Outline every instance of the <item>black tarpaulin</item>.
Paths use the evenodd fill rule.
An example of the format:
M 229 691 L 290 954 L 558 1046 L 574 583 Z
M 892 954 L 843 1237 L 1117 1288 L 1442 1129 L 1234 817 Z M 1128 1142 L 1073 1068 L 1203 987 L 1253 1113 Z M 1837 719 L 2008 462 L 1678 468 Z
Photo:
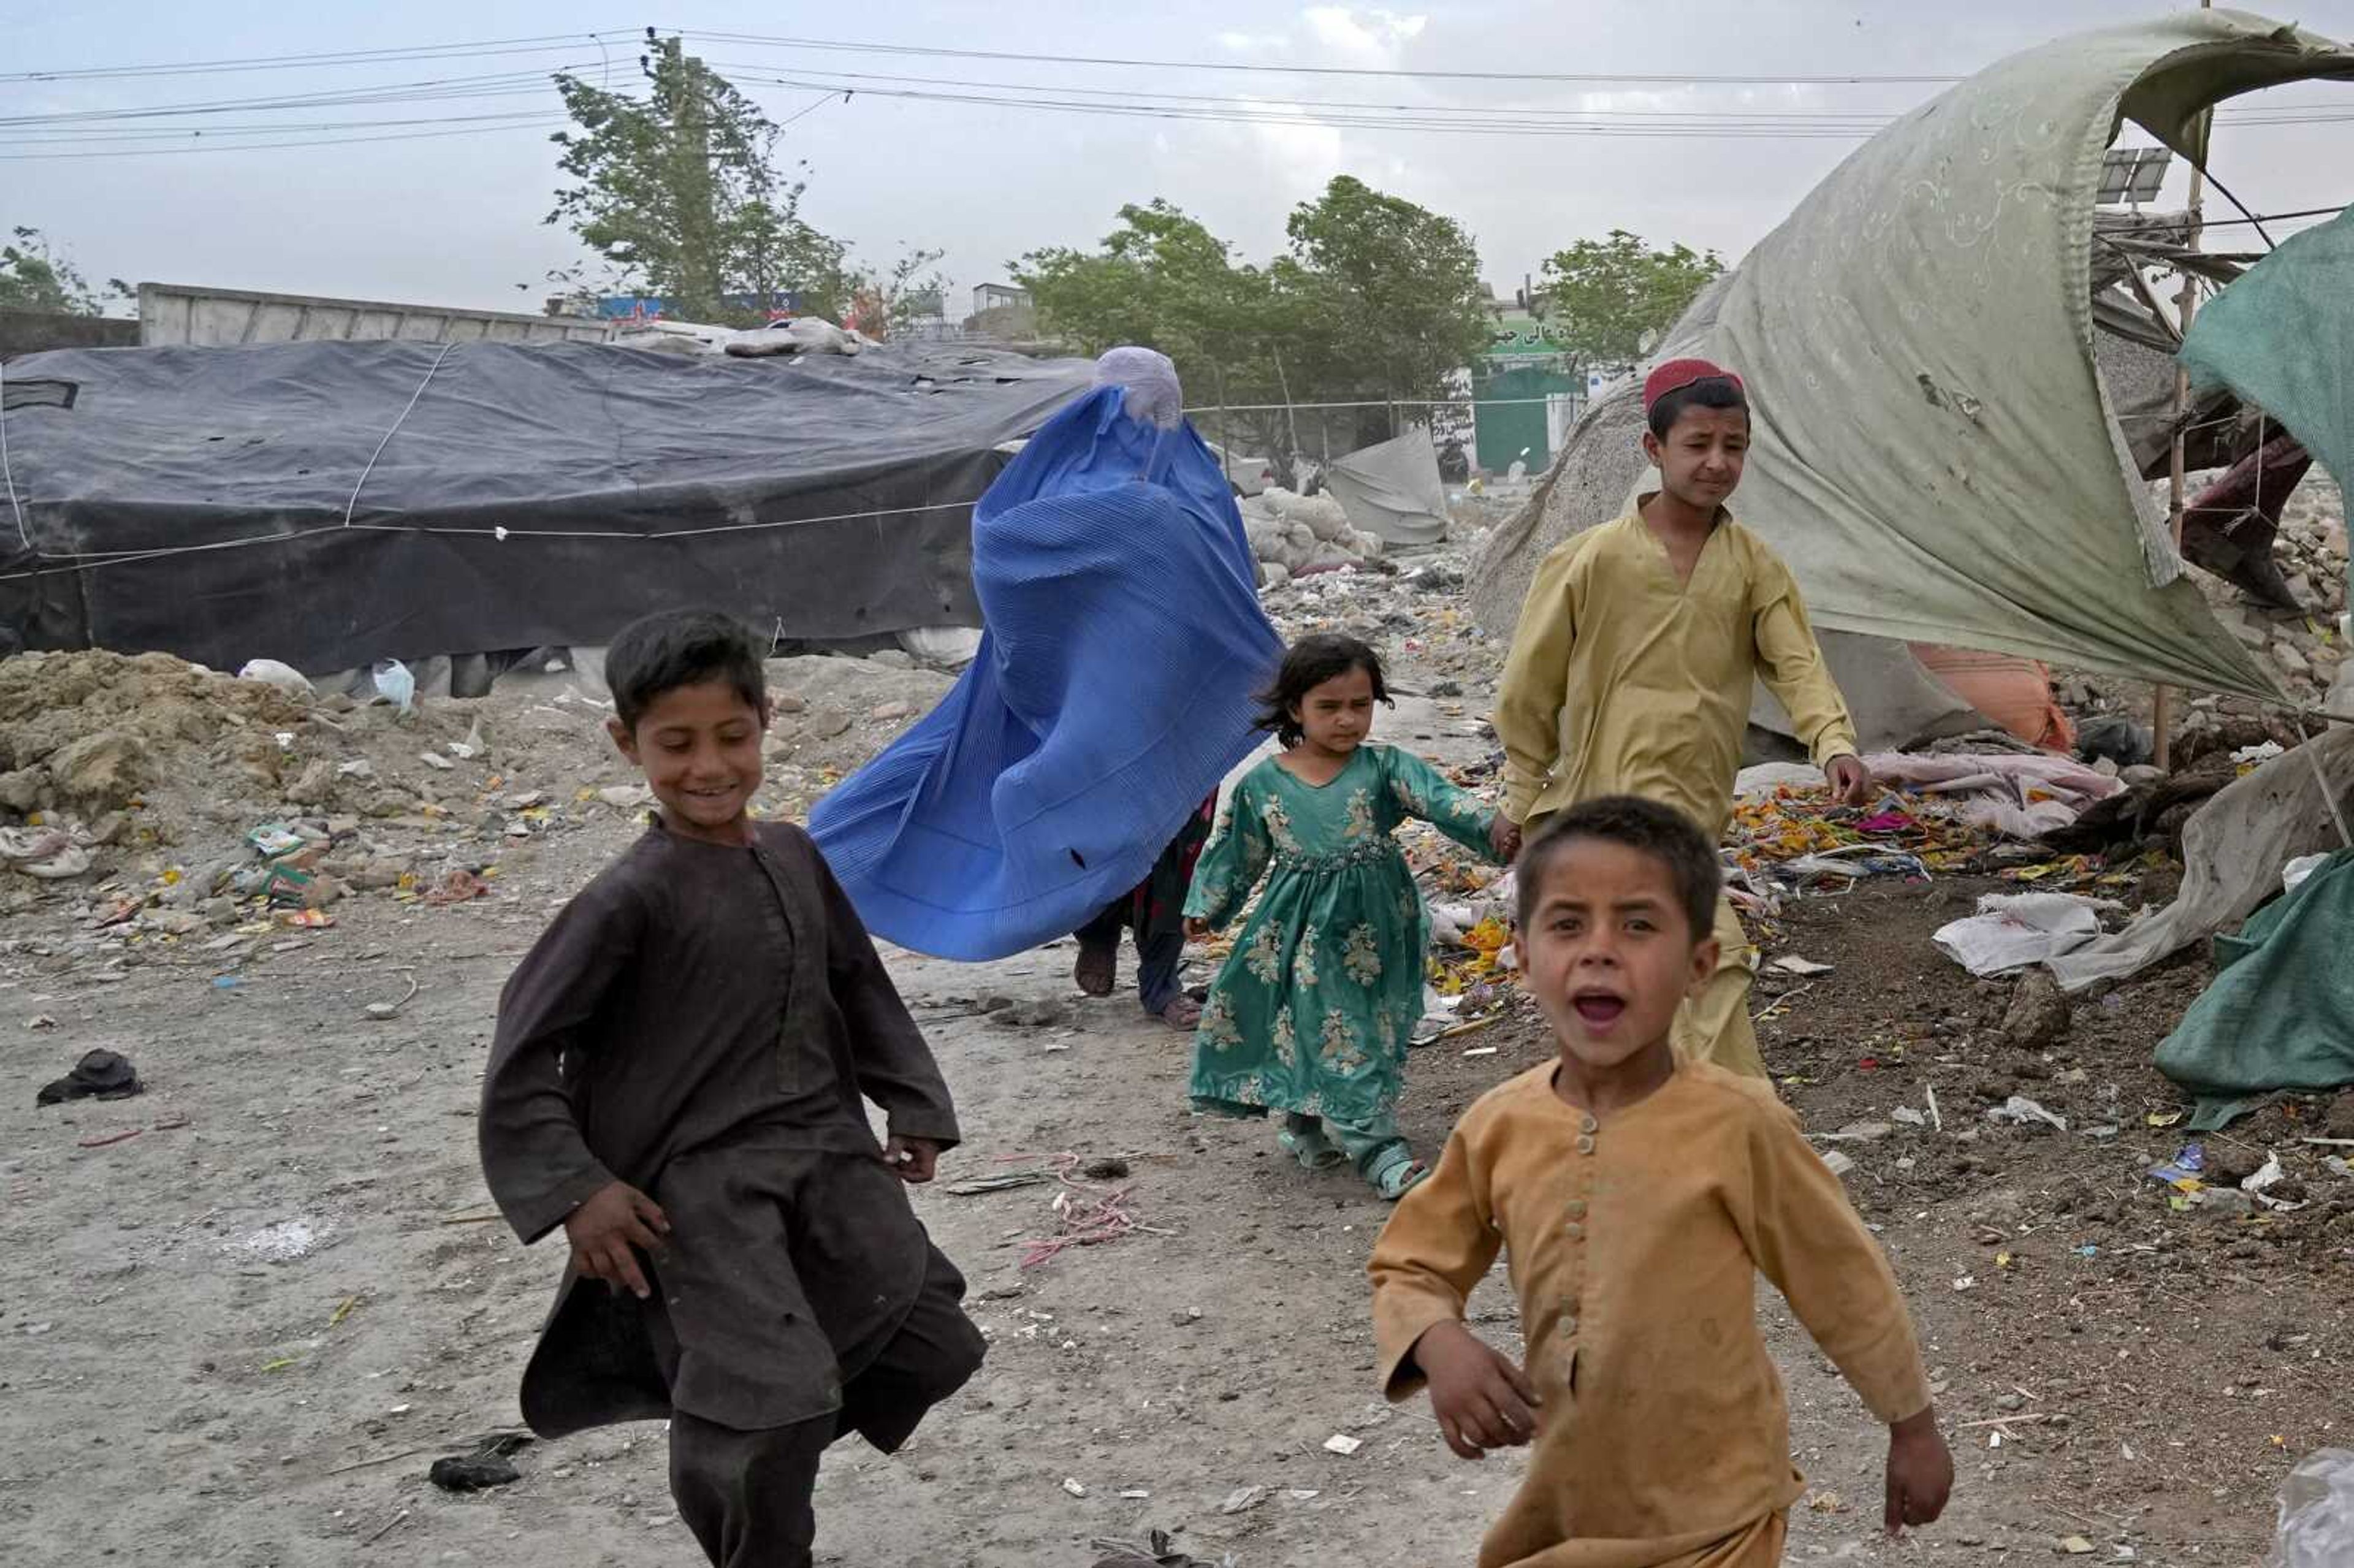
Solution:
M 266 656 L 313 672 L 359 666 L 379 658 L 603 643 L 626 620 L 665 607 L 716 605 L 783 637 L 838 640 L 979 620 L 970 584 L 970 508 L 1004 462 L 996 446 L 1031 432 L 1091 382 L 1089 364 L 917 345 L 789 361 L 688 358 L 598 344 L 339 343 L 61 351 L 10 361 L 5 383 L 69 386 L 71 406 L 11 404 L 0 419 L 0 619 L 33 647 L 164 651 L 221 669 Z

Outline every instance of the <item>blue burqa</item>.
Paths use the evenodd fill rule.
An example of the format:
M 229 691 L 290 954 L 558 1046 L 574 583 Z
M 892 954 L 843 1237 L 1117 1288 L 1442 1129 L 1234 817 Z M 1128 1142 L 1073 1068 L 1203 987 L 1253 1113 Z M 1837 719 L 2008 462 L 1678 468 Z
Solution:
M 1257 743 L 1255 698 L 1279 662 L 1283 643 L 1258 604 L 1254 559 L 1230 489 L 1216 461 L 1182 417 L 1118 385 L 1101 387 L 1053 418 L 1011 463 L 975 508 L 972 573 L 986 627 L 976 659 L 941 705 L 813 808 L 810 828 L 868 927 L 898 946 L 957 960 L 996 959 L 1068 934 L 1143 881 L 1172 836 Z

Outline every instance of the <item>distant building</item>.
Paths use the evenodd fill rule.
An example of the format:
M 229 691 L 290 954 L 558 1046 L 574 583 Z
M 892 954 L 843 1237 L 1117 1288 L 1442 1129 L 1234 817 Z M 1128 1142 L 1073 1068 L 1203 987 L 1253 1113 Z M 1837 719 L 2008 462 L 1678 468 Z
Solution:
M 1519 459 L 1531 473 L 1542 472 L 1585 404 L 1587 380 L 1559 344 L 1555 329 L 1526 310 L 1525 296 L 1509 304 L 1491 300 L 1490 312 L 1495 323 L 1490 344 L 1471 368 L 1476 463 L 1486 471 L 1502 472 Z
M 994 309 L 1015 308 L 1026 309 L 1033 304 L 1032 297 L 1028 291 L 1013 285 L 991 283 L 977 286 L 974 291 L 973 314 L 978 316 Z

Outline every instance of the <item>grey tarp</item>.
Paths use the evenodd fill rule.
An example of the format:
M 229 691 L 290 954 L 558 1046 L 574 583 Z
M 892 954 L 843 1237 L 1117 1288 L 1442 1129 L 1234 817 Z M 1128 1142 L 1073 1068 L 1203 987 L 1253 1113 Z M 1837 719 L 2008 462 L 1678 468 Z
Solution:
M 655 609 L 712 604 L 781 638 L 842 641 L 980 620 L 970 577 L 970 507 L 1005 464 L 999 444 L 1029 434 L 1090 384 L 1092 366 L 965 348 L 910 346 L 788 361 L 683 357 L 591 344 L 475 343 L 353 342 L 61 351 L 9 362 L 0 391 L 0 623 L 31 646 L 163 651 L 230 670 L 260 656 L 321 673 L 399 657 L 603 644 L 620 625 Z
M 2127 481 L 2124 443 L 2092 363 L 2089 247 L 2097 174 L 2122 116 L 2188 154 L 2203 153 L 2197 111 L 2235 94 L 2306 78 L 2354 75 L 2354 50 L 2244 13 L 2217 10 L 2077 35 L 2010 57 L 1903 117 L 1848 158 L 1671 334 L 1659 357 L 1697 352 L 1736 366 L 1749 380 L 1755 407 L 1755 444 L 1735 513 L 1788 559 L 1821 626 L 1874 636 L 1995 650 L 2075 667 L 2277 699 L 2277 687 L 2205 607 L 2139 484 Z M 1482 573 L 1525 582 L 1536 557 L 1504 539 Z
M 1437 544 L 1446 536 L 1447 511 L 1445 491 L 1429 429 L 1417 425 L 1395 439 L 1347 454 L 1332 462 L 1326 480 L 1331 491 L 1341 505 L 1352 527 L 1394 545 Z

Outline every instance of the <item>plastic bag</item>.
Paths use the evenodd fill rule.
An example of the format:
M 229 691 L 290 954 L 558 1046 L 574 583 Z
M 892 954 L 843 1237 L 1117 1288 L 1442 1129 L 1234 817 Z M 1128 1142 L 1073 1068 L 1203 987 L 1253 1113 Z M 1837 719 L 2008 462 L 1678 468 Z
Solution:
M 2323 1448 L 2308 1456 L 2296 1466 L 2280 1489 L 2278 1535 L 2265 1568 L 2343 1568 L 2354 1560 L 2354 1450 Z
M 398 660 L 386 659 L 376 664 L 371 673 L 376 696 L 394 705 L 402 715 L 412 711 L 416 688 L 415 675 Z

